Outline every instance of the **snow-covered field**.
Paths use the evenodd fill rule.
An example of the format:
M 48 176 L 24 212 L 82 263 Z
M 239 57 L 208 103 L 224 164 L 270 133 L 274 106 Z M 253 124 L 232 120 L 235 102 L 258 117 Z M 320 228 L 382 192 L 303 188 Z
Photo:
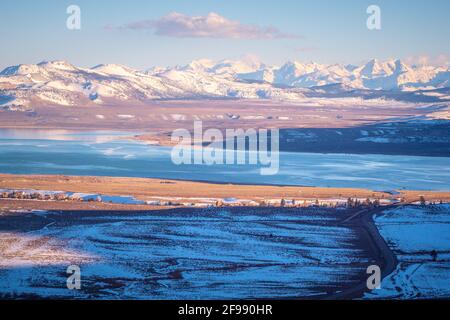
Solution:
M 380 232 L 396 255 L 398 260 L 398 268 L 382 282 L 382 288 L 366 295 L 365 298 L 381 298 L 416 299 L 449 298 L 450 294 L 450 203 L 441 205 L 419 206 L 409 206 L 388 210 L 375 218 L 376 224 Z M 433 249 L 437 254 L 435 262 L 432 255 Z
M 354 229 L 337 225 L 337 220 L 342 216 L 331 209 L 305 209 L 301 210 L 277 209 L 199 209 L 141 212 L 42 212 L 14 213 L 0 218 L 0 298 L 32 297 L 89 298 L 98 299 L 112 298 L 157 299 L 272 298 L 306 296 L 342 290 L 359 282 L 365 271 L 370 254 Z M 71 291 L 66 288 L 67 268 L 71 264 L 80 265 L 82 286 L 80 291 Z

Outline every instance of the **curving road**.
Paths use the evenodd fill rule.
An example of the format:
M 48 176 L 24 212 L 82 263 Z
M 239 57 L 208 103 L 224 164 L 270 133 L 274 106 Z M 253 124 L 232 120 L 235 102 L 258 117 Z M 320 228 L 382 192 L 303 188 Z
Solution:
M 384 239 L 381 235 L 373 220 L 374 214 L 384 211 L 393 207 L 403 206 L 402 205 L 393 205 L 375 208 L 360 210 L 353 215 L 347 218 L 342 221 L 343 224 L 356 224 L 363 227 L 371 241 L 376 263 L 381 268 L 381 278 L 383 279 L 393 272 L 397 266 L 397 259 L 395 255 L 389 247 Z M 366 279 L 364 281 L 355 286 L 341 292 L 325 296 L 322 298 L 328 300 L 351 299 L 361 298 L 365 292 L 369 292 L 371 290 L 367 288 Z

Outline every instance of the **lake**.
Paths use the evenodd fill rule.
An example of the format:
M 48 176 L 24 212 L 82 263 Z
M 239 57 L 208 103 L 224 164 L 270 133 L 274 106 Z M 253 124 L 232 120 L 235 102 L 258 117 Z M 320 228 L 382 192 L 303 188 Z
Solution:
M 74 132 L 57 130 L 0 129 L 0 172 L 15 174 L 47 174 L 137 177 L 207 181 L 226 183 L 296 185 L 306 186 L 367 188 L 377 190 L 413 189 L 418 190 L 450 190 L 450 159 L 445 157 L 434 157 L 390 155 L 331 154 L 280 152 L 280 168 L 278 174 L 270 176 L 260 175 L 260 165 L 175 165 L 171 160 L 171 148 L 156 146 L 125 138 L 137 133 L 104 131 L 90 132 Z

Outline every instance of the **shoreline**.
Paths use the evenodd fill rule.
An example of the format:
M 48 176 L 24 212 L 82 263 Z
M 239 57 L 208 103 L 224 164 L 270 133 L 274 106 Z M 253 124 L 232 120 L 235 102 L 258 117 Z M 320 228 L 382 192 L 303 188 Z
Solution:
M 71 204 L 75 207 L 82 205 L 96 203 L 97 207 L 102 203 L 108 206 L 115 205 L 121 205 L 130 209 L 147 207 L 151 208 L 172 207 L 212 207 L 241 206 L 256 207 L 260 206 L 279 207 L 283 206 L 290 207 L 322 206 L 335 207 L 345 207 L 348 200 L 357 201 L 362 205 L 366 200 L 384 206 L 396 203 L 414 203 L 423 200 L 427 202 L 450 202 L 450 191 L 425 191 L 417 190 L 375 191 L 366 189 L 350 188 L 333 188 L 298 186 L 261 185 L 243 184 L 216 183 L 180 180 L 143 178 L 52 175 L 26 175 L 0 174 L 0 189 L 4 189 L 0 195 L 0 201 L 14 206 L 14 203 L 33 202 L 38 208 L 57 208 L 62 203 L 66 210 Z M 60 192 L 63 196 L 55 196 L 54 192 Z
M 182 180 L 142 178 L 84 176 L 52 175 L 28 175 L 0 174 L 0 189 L 21 190 L 40 190 L 113 196 L 118 197 L 132 197 L 137 200 L 145 201 L 166 200 L 175 200 L 179 202 L 190 202 L 195 203 L 217 201 L 228 199 L 251 201 L 260 203 L 262 201 L 289 200 L 308 201 L 338 199 L 345 200 L 349 198 L 356 199 L 368 199 L 386 201 L 401 200 L 408 203 L 420 201 L 422 197 L 431 202 L 450 202 L 450 191 L 397 190 L 395 192 L 353 188 L 333 188 L 298 186 L 262 185 L 205 182 Z
M 414 136 L 413 141 L 398 143 L 394 141 L 397 137 L 380 138 L 377 136 L 380 131 L 384 132 L 383 125 L 386 121 L 381 121 L 370 124 L 359 124 L 352 127 L 331 125 L 327 127 L 301 126 L 279 127 L 280 135 L 279 151 L 286 153 L 304 153 L 308 154 L 341 155 L 349 154 L 358 155 L 412 156 L 421 157 L 445 158 L 450 156 L 449 142 L 415 142 L 419 137 L 431 140 L 446 133 L 450 127 L 450 121 L 443 121 L 441 125 L 426 124 L 421 128 L 419 134 L 414 131 L 414 127 L 406 121 L 395 121 L 388 123 L 393 125 L 392 129 L 407 130 L 404 135 Z M 65 126 L 49 124 L 32 125 L 34 124 L 14 125 L 0 123 L 0 130 L 23 130 L 54 131 L 63 130 L 69 133 L 84 132 L 120 132 L 124 136 L 117 139 L 130 140 L 152 146 L 170 148 L 179 144 L 171 140 L 171 132 L 180 127 L 184 127 L 189 130 L 193 123 L 187 123 L 166 127 L 157 127 L 153 128 L 145 127 L 132 128 L 128 126 L 122 126 L 114 127 L 109 125 L 103 126 Z M 368 138 L 363 136 L 358 138 L 359 133 L 371 131 L 375 136 L 370 137 L 368 141 L 361 141 Z M 428 130 L 439 132 L 431 136 L 426 137 Z M 208 125 L 203 129 L 214 128 L 214 125 Z M 224 128 L 222 124 L 216 124 L 216 128 Z M 208 145 L 209 141 L 204 141 L 204 147 Z M 302 136 L 315 137 L 311 140 Z M 255 128 L 264 128 L 265 126 L 255 126 Z M 242 127 L 247 130 L 247 124 Z M 376 142 L 379 138 L 383 142 Z M 237 127 L 235 123 L 231 128 Z

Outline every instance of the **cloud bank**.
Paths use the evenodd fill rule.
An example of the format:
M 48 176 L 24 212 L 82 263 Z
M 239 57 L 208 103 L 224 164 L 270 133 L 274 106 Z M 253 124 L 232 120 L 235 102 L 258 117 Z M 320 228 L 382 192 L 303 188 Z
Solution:
M 431 55 L 421 54 L 423 55 L 409 56 L 405 58 L 405 62 L 408 64 L 422 66 L 426 65 L 439 66 L 449 66 L 450 64 L 450 60 L 447 54 L 440 54 L 435 56 Z
M 188 16 L 177 12 L 173 12 L 156 20 L 144 20 L 130 23 L 121 27 L 121 29 L 142 30 L 152 30 L 156 35 L 179 38 L 210 38 L 233 39 L 275 39 L 298 38 L 300 36 L 284 33 L 274 27 L 262 27 L 254 25 L 246 25 L 234 20 L 230 20 L 216 13 L 212 12 L 205 16 Z

